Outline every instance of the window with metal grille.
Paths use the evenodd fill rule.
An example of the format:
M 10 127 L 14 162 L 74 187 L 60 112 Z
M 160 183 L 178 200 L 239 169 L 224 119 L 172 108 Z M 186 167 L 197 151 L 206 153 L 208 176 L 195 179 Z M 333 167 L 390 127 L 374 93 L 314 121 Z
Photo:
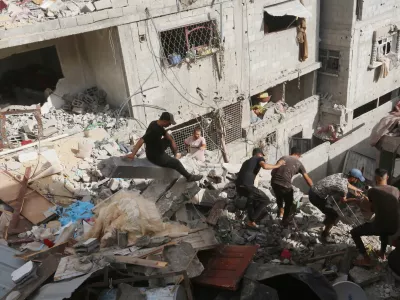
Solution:
M 198 127 L 202 129 L 202 136 L 206 139 L 207 149 L 211 151 L 218 149 L 221 145 L 220 139 L 216 128 L 213 113 L 210 113 L 178 125 L 170 129 L 172 135 L 176 143 L 179 153 L 185 150 L 184 140 L 194 134 L 193 133 L 194 129 Z M 222 108 L 226 135 L 225 139 L 226 143 L 230 143 L 242 137 L 242 130 L 241 126 L 242 120 L 242 102 L 239 101 Z M 170 148 L 167 153 L 171 154 Z
M 276 131 L 273 132 L 267 135 L 265 141 L 267 146 L 268 145 L 276 145 L 277 143 L 277 135 Z
M 290 149 L 294 147 L 295 147 L 300 150 L 300 153 L 305 153 L 310 150 L 312 149 L 312 143 L 311 139 L 301 138 L 296 137 L 292 137 L 290 140 L 289 147 L 290 145 Z
M 161 56 L 165 65 L 170 66 L 178 65 L 184 61 L 192 62 L 198 59 L 217 53 L 220 49 L 220 39 L 217 31 L 216 20 L 210 21 L 182 27 L 166 31 L 160 33 L 161 43 Z
M 392 49 L 393 36 L 388 36 L 390 37 L 381 38 L 383 39 L 378 40 L 378 54 L 384 56 L 390 53 Z
M 328 73 L 337 74 L 339 73 L 339 66 L 340 52 L 338 51 L 328 50 L 324 49 L 320 49 L 319 54 L 319 60 L 320 60 L 322 64 L 322 69 L 321 67 L 320 71 Z

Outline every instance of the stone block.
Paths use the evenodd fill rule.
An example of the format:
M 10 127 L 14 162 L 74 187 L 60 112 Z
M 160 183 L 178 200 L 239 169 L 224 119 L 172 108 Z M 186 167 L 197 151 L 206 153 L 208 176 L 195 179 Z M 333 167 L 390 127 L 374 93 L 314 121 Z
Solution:
M 380 280 L 381 279 L 381 275 L 380 273 L 371 271 L 357 266 L 354 266 L 349 272 L 349 274 L 351 278 L 354 282 L 362 287 L 364 287 L 373 283 Z
M 191 199 L 198 193 L 200 189 L 196 182 L 187 182 L 186 178 L 181 177 L 177 181 L 166 194 L 157 201 L 156 205 L 160 213 L 163 217 L 170 218 L 187 202 Z
M 110 170 L 110 174 L 105 176 L 112 178 L 139 178 L 162 179 L 170 179 L 177 178 L 181 175 L 176 171 L 172 169 L 160 167 L 153 164 L 145 158 L 143 159 L 138 159 L 138 158 L 133 161 L 126 161 L 118 157 L 112 157 L 110 160 L 102 162 L 107 164 Z
M 115 8 L 111 9 L 105 11 L 108 13 L 108 17 L 111 18 L 115 18 L 123 16 L 123 9 L 121 8 Z
M 90 24 L 94 22 L 92 14 L 84 14 L 86 15 L 81 15 L 76 17 L 77 23 L 77 24 L 81 26 L 81 25 L 85 25 Z
M 94 7 L 95 5 L 96 10 L 102 10 L 110 8 L 112 8 L 112 4 L 110 0 L 102 0 L 94 2 Z
M 137 9 L 136 6 L 132 5 L 130 5 L 126 7 L 123 7 L 123 15 L 132 15 L 137 13 Z
M 43 22 L 43 31 L 48 31 L 57 30 L 61 28 L 60 25 L 60 23 L 58 19 L 54 19 L 56 20 L 51 20 Z
M 78 25 L 76 17 L 70 17 L 66 18 L 62 18 L 58 19 L 60 24 L 60 27 L 63 28 L 69 28 L 74 27 Z
M 112 6 L 114 8 L 121 8 L 127 6 L 128 6 L 128 0 L 111 0 Z
M 105 10 L 101 11 L 95 12 L 91 14 L 93 17 L 94 22 L 100 21 L 106 19 L 108 19 L 108 15 L 107 10 Z
M 96 9 L 92 2 L 88 2 L 87 4 L 86 2 L 86 5 L 82 7 L 81 12 L 83 13 L 87 13 L 95 11 Z

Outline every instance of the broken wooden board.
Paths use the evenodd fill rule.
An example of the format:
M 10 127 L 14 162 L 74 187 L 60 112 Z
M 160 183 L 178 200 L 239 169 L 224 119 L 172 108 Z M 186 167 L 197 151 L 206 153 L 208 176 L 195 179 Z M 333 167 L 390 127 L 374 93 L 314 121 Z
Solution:
M 54 205 L 44 197 L 34 190 L 28 187 L 24 199 L 24 203 L 21 211 L 21 215 L 27 219 L 27 220 L 36 225 L 39 224 L 47 219 L 53 214 L 48 211 L 54 207 Z M 0 171 L 0 199 L 10 206 L 14 209 L 18 209 L 16 200 L 18 196 L 19 192 L 21 188 L 21 183 L 17 180 L 11 177 L 3 171 Z
M 49 278 L 53 275 L 56 270 L 59 263 L 59 257 L 54 256 L 50 256 L 43 260 L 37 270 L 37 278 L 34 280 L 24 284 L 15 286 L 3 299 L 6 299 L 8 295 L 14 291 L 17 291 L 21 294 L 16 298 L 12 298 L 15 299 L 22 300 L 26 299 L 37 289 Z
M 28 186 L 28 182 L 30 177 L 31 171 L 31 167 L 27 167 L 29 168 L 26 168 L 25 172 L 16 201 L 16 202 L 13 214 L 8 229 L 8 234 L 21 233 L 15 230 L 17 230 L 18 223 L 20 219 L 20 215 L 23 207 L 25 194 L 26 194 Z
M 191 244 L 194 249 L 198 251 L 203 250 L 211 249 L 216 247 L 219 244 L 215 236 L 214 230 L 210 228 L 205 229 L 195 232 L 191 233 L 187 236 L 178 238 L 173 240 L 175 242 L 186 242 Z
M 111 262 L 129 264 L 147 267 L 152 268 L 157 268 L 157 269 L 161 268 L 165 268 L 168 264 L 167 262 L 152 260 L 137 258 L 129 256 L 106 256 L 107 259 Z
M 167 193 L 160 198 L 156 203 L 156 205 L 162 217 L 171 218 L 180 208 L 184 204 L 189 201 L 197 194 L 200 189 L 196 182 L 187 182 L 186 178 L 180 177 Z
M 62 254 L 67 246 L 68 246 L 68 242 L 65 242 L 65 243 L 57 245 L 47 249 L 36 252 L 26 253 L 19 255 L 15 256 L 26 261 L 30 260 L 34 260 L 43 259 L 49 256 L 53 255 L 57 253 Z
M 208 217 L 207 218 L 207 223 L 214 226 L 215 225 L 216 225 L 226 205 L 226 201 L 224 200 L 218 200 L 214 205 L 210 212 Z

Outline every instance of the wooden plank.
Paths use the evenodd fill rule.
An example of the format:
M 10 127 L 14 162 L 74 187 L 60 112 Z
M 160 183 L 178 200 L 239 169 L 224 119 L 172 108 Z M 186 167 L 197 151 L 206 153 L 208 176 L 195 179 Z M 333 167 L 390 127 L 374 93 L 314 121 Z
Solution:
M 226 205 L 226 202 L 223 200 L 218 200 L 214 205 L 210 212 L 208 217 L 207 218 L 207 223 L 214 226 L 215 225 L 217 224 L 218 220 L 222 213 Z
M 6 299 L 8 295 L 14 291 L 17 291 L 21 294 L 15 299 L 22 300 L 26 299 L 37 289 L 49 278 L 53 275 L 56 270 L 59 263 L 59 258 L 54 256 L 50 256 L 43 260 L 37 270 L 37 276 L 38 278 L 25 284 L 15 286 L 3 299 Z
M 30 178 L 31 171 L 31 167 L 26 167 L 24 177 L 22 182 L 14 209 L 13 215 L 8 228 L 8 234 L 18 233 L 20 232 L 14 232 L 16 228 L 17 228 L 24 202 L 24 198 L 27 191 L 29 178 Z
M 64 243 L 60 244 L 47 249 L 32 253 L 19 255 L 15 256 L 18 257 L 27 261 L 29 260 L 33 260 L 42 259 L 50 255 L 51 254 L 55 255 L 54 254 L 58 253 L 62 254 L 67 246 L 68 245 L 68 241 Z
M 151 260 L 144 259 L 132 257 L 130 256 L 106 256 L 106 258 L 113 262 L 129 264 L 136 265 L 153 268 L 162 269 L 160 268 L 165 268 L 168 264 L 167 262 Z

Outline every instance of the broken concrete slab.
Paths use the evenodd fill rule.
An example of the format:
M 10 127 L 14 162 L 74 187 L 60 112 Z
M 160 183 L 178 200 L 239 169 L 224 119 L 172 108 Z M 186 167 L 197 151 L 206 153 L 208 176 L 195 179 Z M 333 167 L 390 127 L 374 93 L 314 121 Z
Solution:
M 181 177 L 171 188 L 166 194 L 157 201 L 156 205 L 160 213 L 164 217 L 171 218 L 173 214 L 175 214 L 185 202 L 187 202 L 194 197 L 195 193 L 196 195 L 200 189 L 197 183 L 192 182 L 188 182 L 185 178 Z
M 142 196 L 147 199 L 148 199 L 153 202 L 157 202 L 160 198 L 176 181 L 176 179 L 171 179 L 167 178 L 163 180 L 153 180 L 146 188 L 142 193 Z
M 380 280 L 382 275 L 378 272 L 369 270 L 366 270 L 366 269 L 356 266 L 349 271 L 349 274 L 351 278 L 354 282 L 362 287 L 364 287 L 373 283 Z
M 106 165 L 106 169 L 102 169 L 103 176 L 113 178 L 142 178 L 163 179 L 167 178 L 174 179 L 178 178 L 181 175 L 176 171 L 172 169 L 160 167 L 153 164 L 146 159 L 136 159 L 132 161 L 126 161 L 121 158 L 117 157 L 113 157 L 108 160 L 105 160 L 101 163 Z

